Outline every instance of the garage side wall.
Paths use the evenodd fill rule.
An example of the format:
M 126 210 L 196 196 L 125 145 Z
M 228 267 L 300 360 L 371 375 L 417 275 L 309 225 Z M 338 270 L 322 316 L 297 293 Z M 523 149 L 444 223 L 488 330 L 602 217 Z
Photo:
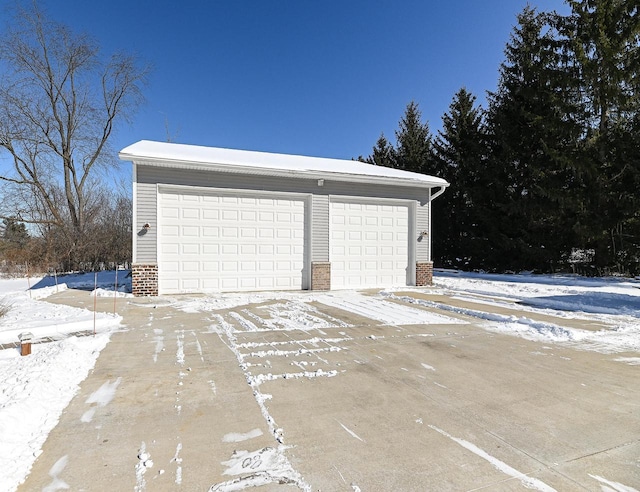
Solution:
M 433 280 L 433 264 L 431 260 L 431 204 L 429 202 L 417 207 L 416 212 L 416 242 L 416 286 L 424 286 L 431 285 Z
M 166 167 L 161 163 L 157 166 L 136 164 L 136 171 L 134 232 L 136 236 L 134 256 L 134 269 L 147 272 L 158 265 L 157 237 L 158 223 L 158 184 L 206 187 L 235 190 L 249 190 L 294 193 L 304 193 L 312 195 L 311 206 L 311 289 L 329 289 L 328 280 L 330 276 L 329 251 L 329 195 L 337 195 L 412 200 L 416 201 L 416 231 L 427 231 L 428 235 L 416 243 L 416 271 L 419 275 L 425 265 L 430 265 L 430 218 L 429 189 L 341 182 L 325 179 L 321 184 L 317 179 L 299 178 L 287 178 L 259 175 L 212 172 L 196 169 Z M 421 280 L 416 278 L 417 285 L 431 283 L 431 278 Z M 141 294 L 155 296 L 158 292 Z M 150 224 L 146 230 L 143 224 Z

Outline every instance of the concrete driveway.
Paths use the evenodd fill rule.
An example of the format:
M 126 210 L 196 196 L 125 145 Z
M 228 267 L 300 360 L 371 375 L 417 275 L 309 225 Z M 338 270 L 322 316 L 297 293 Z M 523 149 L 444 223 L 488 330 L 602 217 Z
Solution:
M 258 486 L 260 490 L 364 491 L 486 490 L 631 491 L 640 486 L 640 367 L 614 361 L 620 354 L 609 355 L 492 333 L 481 328 L 477 319 L 396 301 L 396 321 L 383 322 L 391 302 L 373 295 L 333 292 L 323 296 L 301 292 L 285 300 L 271 299 L 228 308 L 213 303 L 210 311 L 186 312 L 170 299 L 128 299 L 118 307 L 127 329 L 114 335 L 48 439 L 21 491 L 70 489 L 75 491 L 132 490 L 232 491 Z M 67 291 L 48 299 L 52 302 L 91 306 L 87 292 Z M 105 312 L 113 309 L 113 300 L 99 299 Z M 377 312 L 376 303 L 385 303 L 385 315 Z M 365 298 L 352 310 L 350 301 Z M 420 298 L 419 291 L 403 294 Z M 557 324 L 573 322 L 558 317 Z M 428 322 L 420 322 L 421 310 Z

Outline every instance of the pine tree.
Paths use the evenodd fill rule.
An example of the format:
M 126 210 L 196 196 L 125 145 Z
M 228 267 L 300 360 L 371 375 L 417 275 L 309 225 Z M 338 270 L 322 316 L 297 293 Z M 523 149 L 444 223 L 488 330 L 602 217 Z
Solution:
M 447 192 L 433 203 L 433 225 L 435 233 L 433 238 L 434 258 L 437 265 L 464 269 L 483 268 L 483 251 L 485 244 L 486 230 L 487 204 L 483 202 L 483 191 L 488 184 L 489 177 L 485 168 L 487 155 L 486 140 L 483 124 L 483 109 L 474 106 L 476 98 L 463 87 L 455 95 L 447 113 L 442 118 L 443 125 L 433 143 L 434 174 L 445 179 L 451 184 Z
M 496 268 L 549 270 L 554 268 L 561 257 L 567 256 L 576 241 L 574 231 L 576 209 L 581 201 L 582 187 L 575 165 L 574 149 L 582 130 L 575 118 L 582 113 L 576 97 L 575 71 L 555 28 L 554 16 L 539 13 L 527 6 L 518 17 L 518 23 L 505 50 L 506 59 L 501 66 L 498 91 L 490 94 L 488 120 L 491 136 L 490 173 L 500 186 L 494 190 L 495 219 L 501 224 L 493 259 Z
M 420 173 L 429 173 L 431 165 L 430 159 L 431 155 L 431 136 L 428 124 L 421 121 L 422 115 L 416 102 L 412 101 L 407 105 L 404 114 L 399 123 L 399 128 L 396 132 L 395 167 L 403 170 Z
M 395 150 L 382 133 L 378 139 L 371 155 L 366 160 L 368 163 L 380 166 L 389 167 L 395 167 Z
M 613 268 L 626 273 L 639 270 L 640 232 L 637 213 L 640 203 L 637 191 L 640 183 L 640 136 L 637 116 L 640 111 L 640 14 L 638 3 L 624 0 L 569 0 L 572 14 L 562 19 L 563 33 L 571 43 L 572 53 L 580 70 L 580 87 L 585 109 L 585 135 L 582 160 L 588 167 L 589 189 L 583 221 L 589 226 L 584 229 L 583 242 L 596 250 L 596 265 L 600 270 Z
M 13 247 L 21 248 L 25 246 L 29 240 L 30 237 L 25 225 L 12 219 L 3 219 L 3 240 L 9 245 Z

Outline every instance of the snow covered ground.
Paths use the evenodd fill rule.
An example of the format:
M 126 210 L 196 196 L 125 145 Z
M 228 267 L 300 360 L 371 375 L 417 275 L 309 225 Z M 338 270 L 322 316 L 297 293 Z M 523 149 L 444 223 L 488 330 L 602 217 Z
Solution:
M 0 305 L 8 310 L 0 319 L 0 344 L 8 345 L 17 341 L 20 333 L 29 332 L 33 334 L 32 355 L 21 357 L 19 348 L 6 348 L 0 351 L 0 471 L 0 491 L 12 491 L 23 481 L 40 452 L 47 435 L 56 425 L 61 414 L 93 367 L 100 352 L 109 341 L 109 333 L 119 328 L 121 317 L 100 313 L 96 313 L 94 337 L 94 313 L 88 310 L 43 302 L 44 298 L 67 287 L 93 289 L 95 281 L 94 274 L 77 274 L 57 278 L 49 277 L 33 279 L 0 279 Z M 103 272 L 99 275 L 97 295 L 103 295 L 111 289 L 110 295 L 114 295 L 114 272 Z M 73 335 L 90 333 L 90 337 Z M 127 272 L 118 272 L 123 278 Z
M 470 310 L 466 313 L 484 320 L 481 326 L 490 330 L 520 336 L 532 340 L 570 343 L 580 348 L 607 353 L 628 352 L 640 352 L 640 282 L 636 279 L 610 278 L 589 278 L 565 275 L 497 275 L 464 273 L 449 271 L 438 271 L 434 279 L 434 284 L 442 289 L 441 293 L 452 295 L 454 299 L 459 299 L 487 305 L 485 310 Z M 561 326 L 557 323 L 541 322 L 530 318 L 534 314 L 551 316 L 568 320 Z M 492 312 L 491 306 L 504 307 L 519 311 L 518 315 L 497 315 Z M 630 358 L 629 363 L 640 364 L 640 358 Z
M 349 324 L 320 313 L 310 303 L 317 302 L 388 324 L 453 324 L 461 322 L 446 312 L 469 315 L 477 319 L 479 328 L 548 343 L 572 344 L 575 348 L 620 354 L 619 362 L 640 366 L 640 281 L 630 279 L 592 279 L 573 276 L 495 275 L 473 274 L 450 271 L 437 271 L 433 288 L 410 288 L 386 289 L 373 296 L 351 291 L 223 294 L 193 298 L 165 299 L 168 303 L 188 311 L 213 311 L 273 300 L 278 301 L 263 307 L 269 311 L 270 326 L 261 326 L 246 312 L 235 313 L 237 320 L 246 331 L 265 330 L 318 330 L 330 326 L 344 328 L 344 336 L 348 338 Z M 46 303 L 43 298 L 67 288 L 78 288 L 91 291 L 98 296 L 125 296 L 131 285 L 124 272 L 118 272 L 118 292 L 114 293 L 115 272 L 102 272 L 97 279 L 91 274 L 35 279 L 0 279 L 0 307 L 5 306 L 9 311 L 0 318 L 0 345 L 14 343 L 21 332 L 29 331 L 38 339 L 56 340 L 33 344 L 31 357 L 20 357 L 19 349 L 11 347 L 0 351 L 0 490 L 12 491 L 23 481 L 50 431 L 57 423 L 60 415 L 93 367 L 111 332 L 118 329 L 121 319 L 111 314 L 95 315 L 95 337 L 93 311 Z M 409 297 L 402 292 L 413 291 L 424 295 Z M 415 305 L 437 308 L 438 312 L 427 311 Z M 467 307 L 454 306 L 446 295 Z M 72 336 L 88 332 L 91 336 Z

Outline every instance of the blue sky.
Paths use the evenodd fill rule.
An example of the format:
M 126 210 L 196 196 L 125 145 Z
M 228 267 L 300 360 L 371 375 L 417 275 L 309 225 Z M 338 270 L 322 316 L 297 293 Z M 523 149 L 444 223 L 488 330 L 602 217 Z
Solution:
M 40 0 L 51 16 L 79 31 L 92 33 L 107 54 L 119 49 L 135 53 L 154 66 L 146 92 L 146 103 L 135 116 L 132 125 L 122 125 L 111 144 L 118 150 L 140 139 L 167 141 L 167 129 L 172 142 L 349 159 L 369 154 L 381 131 L 391 139 L 407 103 L 415 99 L 434 133 L 438 128 L 455 92 L 463 85 L 484 103 L 485 91 L 495 89 L 503 51 L 518 12 L 527 4 L 526 0 L 288 0 L 186 0 L 182 2 L 157 0 L 111 0 L 105 3 L 88 0 Z M 528 3 L 543 10 L 568 11 L 562 0 L 532 0 Z

